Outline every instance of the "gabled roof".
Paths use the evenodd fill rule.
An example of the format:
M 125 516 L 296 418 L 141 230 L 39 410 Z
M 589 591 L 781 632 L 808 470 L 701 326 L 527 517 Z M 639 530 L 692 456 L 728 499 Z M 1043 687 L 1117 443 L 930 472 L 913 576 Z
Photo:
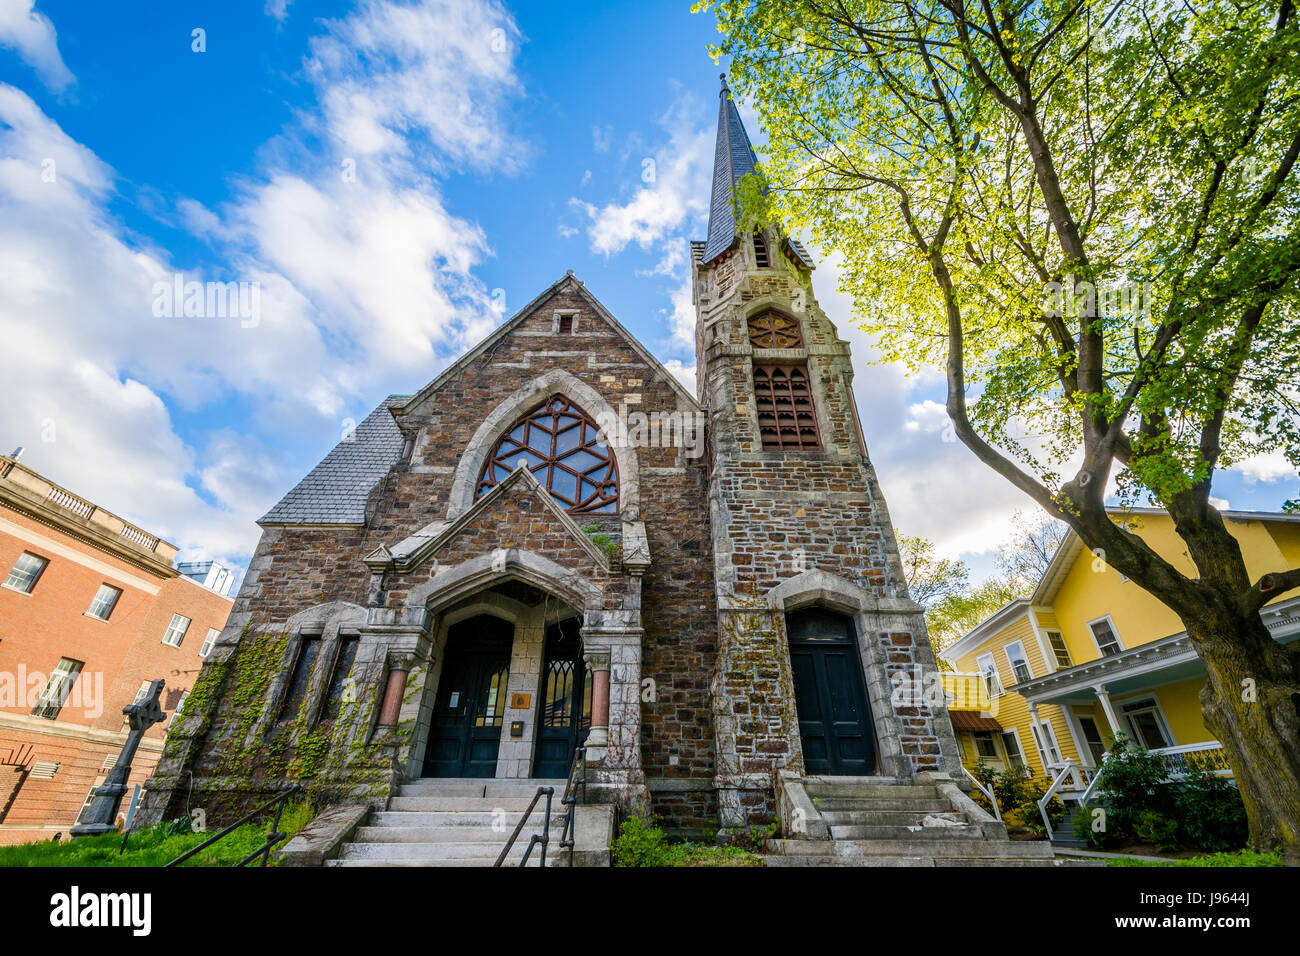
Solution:
M 979 646 L 984 640 L 1000 631 L 1006 626 L 1026 614 L 1030 606 L 1030 601 L 1019 597 L 1009 602 L 979 623 L 976 627 L 943 649 L 938 655 L 944 660 L 955 664 L 957 659 Z
M 670 385 L 680 400 L 686 402 L 690 409 L 699 411 L 700 405 L 671 372 L 626 329 L 612 315 L 573 273 L 570 269 L 566 275 L 555 282 L 429 383 L 415 395 L 393 407 L 393 413 L 400 416 L 411 413 L 446 384 L 460 374 L 465 367 L 495 346 L 547 300 L 568 286 L 585 298 L 591 306 L 658 375 Z
M 265 515 L 257 524 L 364 524 L 366 504 L 370 491 L 400 457 L 405 441 L 388 409 L 407 401 L 407 396 L 395 395 L 388 397 L 357 426 L 350 438 L 342 441 Z

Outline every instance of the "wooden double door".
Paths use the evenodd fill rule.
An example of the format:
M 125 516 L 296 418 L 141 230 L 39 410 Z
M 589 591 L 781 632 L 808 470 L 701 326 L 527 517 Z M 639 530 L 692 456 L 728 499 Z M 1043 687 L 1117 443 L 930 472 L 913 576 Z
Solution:
M 796 703 L 806 771 L 812 775 L 872 775 L 876 761 L 870 713 L 854 624 L 850 618 L 824 609 L 816 608 L 793 613 L 786 618 Z
M 423 769 L 425 777 L 495 777 L 505 713 L 513 632 L 513 624 L 485 614 L 454 625 L 449 631 Z

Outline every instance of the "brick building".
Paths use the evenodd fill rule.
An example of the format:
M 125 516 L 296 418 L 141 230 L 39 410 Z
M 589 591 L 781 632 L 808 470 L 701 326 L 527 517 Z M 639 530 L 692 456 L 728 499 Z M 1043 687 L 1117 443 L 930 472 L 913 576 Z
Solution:
M 156 677 L 167 681 L 161 704 L 173 714 L 198 675 L 204 653 L 226 622 L 233 600 L 172 568 L 176 547 L 49 481 L 10 457 L 0 457 L 0 606 L 0 843 L 15 843 L 69 833 L 93 787 L 103 780 L 125 738 L 123 710 Z M 132 787 L 148 778 L 161 752 L 166 722 L 149 729 L 133 764 Z M 218 581 L 229 592 L 229 577 Z
M 893 533 L 853 403 L 851 355 L 812 293 L 810 255 L 775 226 L 754 230 L 737 223 L 734 189 L 755 164 L 752 148 L 724 83 L 708 237 L 691 245 L 697 321 L 698 395 L 691 395 L 570 271 L 415 395 L 391 395 L 260 521 L 263 533 L 229 620 L 151 784 L 150 818 L 175 814 L 189 798 L 210 807 L 247 802 L 289 780 L 308 781 L 324 794 L 362 795 L 382 805 L 405 782 L 425 777 L 563 778 L 579 741 L 586 744 L 589 797 L 647 810 L 682 832 L 768 820 L 777 812 L 785 778 L 868 775 L 906 783 L 918 773 L 961 774 L 947 710 L 892 694 L 898 675 L 934 670 L 921 608 L 908 598 Z

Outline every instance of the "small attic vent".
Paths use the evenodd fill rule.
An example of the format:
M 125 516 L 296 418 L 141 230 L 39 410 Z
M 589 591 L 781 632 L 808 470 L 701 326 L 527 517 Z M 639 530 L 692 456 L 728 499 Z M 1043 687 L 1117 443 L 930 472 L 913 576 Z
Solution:
M 577 310 L 566 310 L 564 311 L 557 311 L 554 315 L 554 332 L 558 334 L 572 334 L 576 331 L 577 325 Z
M 561 315 L 559 318 L 559 332 L 563 334 L 571 334 L 573 330 L 573 315 Z
M 50 761 L 35 761 L 30 771 L 29 776 L 35 779 L 53 779 L 61 766 L 60 762 Z

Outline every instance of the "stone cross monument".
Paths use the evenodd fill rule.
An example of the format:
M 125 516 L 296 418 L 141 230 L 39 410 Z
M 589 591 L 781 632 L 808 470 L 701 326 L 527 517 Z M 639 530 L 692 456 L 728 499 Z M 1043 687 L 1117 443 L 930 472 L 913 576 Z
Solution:
M 130 730 L 115 764 L 103 784 L 96 789 L 91 803 L 82 820 L 71 829 L 72 836 L 93 835 L 116 831 L 116 814 L 126 790 L 133 758 L 146 731 L 166 716 L 158 702 L 166 681 L 155 678 L 144 698 L 123 708 L 123 714 L 128 718 Z

